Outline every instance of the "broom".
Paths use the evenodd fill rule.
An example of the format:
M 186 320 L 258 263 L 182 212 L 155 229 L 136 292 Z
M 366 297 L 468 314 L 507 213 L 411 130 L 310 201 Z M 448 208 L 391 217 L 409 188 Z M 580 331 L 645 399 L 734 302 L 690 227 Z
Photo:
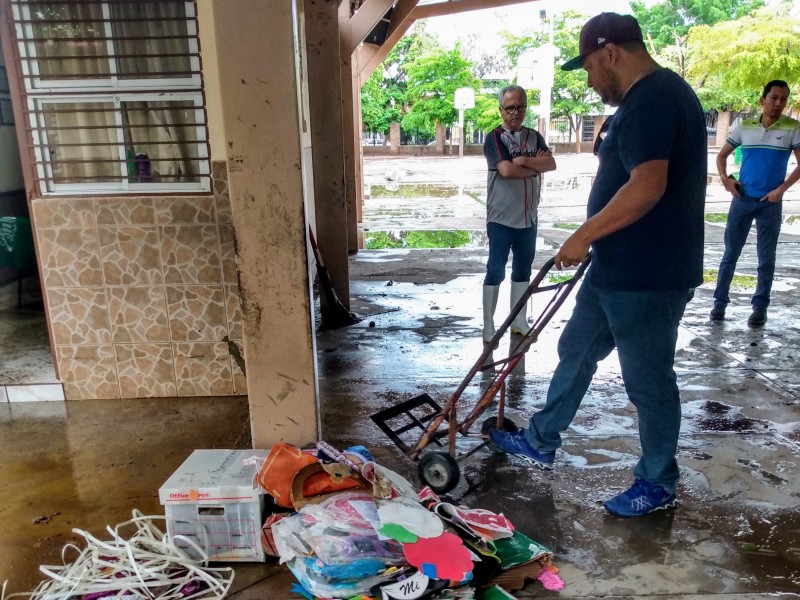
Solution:
M 333 329 L 354 324 L 360 322 L 360 318 L 344 306 L 336 294 L 328 272 L 323 262 L 313 233 L 309 225 L 309 235 L 317 270 L 321 290 L 325 298 L 325 302 L 321 302 L 321 329 Z

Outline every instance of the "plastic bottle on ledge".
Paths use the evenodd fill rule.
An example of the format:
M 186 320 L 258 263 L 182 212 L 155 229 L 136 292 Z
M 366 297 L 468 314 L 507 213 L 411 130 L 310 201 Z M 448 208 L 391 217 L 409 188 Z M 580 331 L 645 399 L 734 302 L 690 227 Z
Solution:
M 135 157 L 136 173 L 137 181 L 141 183 L 152 182 L 151 163 L 149 157 L 146 153 L 138 153 Z

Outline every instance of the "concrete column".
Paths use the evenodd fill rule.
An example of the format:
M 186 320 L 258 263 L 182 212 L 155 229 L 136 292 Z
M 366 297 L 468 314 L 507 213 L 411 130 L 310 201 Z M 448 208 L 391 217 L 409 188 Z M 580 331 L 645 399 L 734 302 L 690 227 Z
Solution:
M 357 245 L 356 250 L 364 248 L 363 214 L 364 188 L 363 171 L 363 150 L 361 139 L 363 128 L 361 102 L 361 87 L 357 77 L 352 79 L 353 91 L 353 106 L 354 122 L 355 126 L 353 130 L 355 155 L 354 165 L 355 169 L 354 180 L 354 189 L 355 195 L 352 202 L 348 202 L 348 209 L 354 210 L 356 235 Z
M 315 349 L 311 318 L 311 286 L 309 277 L 305 209 L 306 194 L 313 194 L 313 187 L 304 186 L 304 170 L 310 157 L 303 154 L 309 134 L 307 114 L 301 114 L 300 98 L 307 94 L 304 82 L 299 79 L 303 47 L 294 35 L 302 30 L 302 6 L 297 6 L 298 0 L 265 3 L 261 0 L 229 0 L 213 3 L 223 120 L 244 326 L 245 353 L 253 446 L 267 449 L 279 440 L 301 445 L 318 439 L 320 427 L 317 400 Z
M 314 166 L 315 228 L 318 245 L 338 298 L 346 308 L 350 308 L 348 257 L 348 240 L 347 203 L 345 189 L 344 155 L 342 119 L 341 66 L 339 54 L 330 50 L 339 48 L 338 8 L 336 3 L 328 0 L 305 0 L 308 79 L 314 83 L 309 89 L 309 104 L 311 123 L 312 154 Z M 326 294 L 320 294 L 320 302 L 327 302 Z
M 361 166 L 360 145 L 360 123 L 355 117 L 357 108 L 355 102 L 358 95 L 358 85 L 354 78 L 353 65 L 353 57 L 348 43 L 340 41 L 341 89 L 341 110 L 343 133 L 343 147 L 345 170 L 345 193 L 347 212 L 347 235 L 348 251 L 354 253 L 359 249 L 358 238 L 358 200 L 356 188 L 360 182 L 358 175 Z M 339 6 L 338 13 L 338 19 L 340 31 L 349 31 L 350 11 L 350 1 L 342 1 Z M 360 116 L 360 103 L 358 108 Z
M 718 116 L 716 126 L 716 138 L 713 145 L 721 148 L 726 143 L 731 123 L 731 112 L 726 110 L 719 113 Z
M 445 129 L 443 125 L 437 123 L 435 127 L 435 153 L 438 155 L 444 155 L 445 139 Z
M 390 155 L 399 155 L 400 137 L 400 125 L 397 121 L 390 124 Z

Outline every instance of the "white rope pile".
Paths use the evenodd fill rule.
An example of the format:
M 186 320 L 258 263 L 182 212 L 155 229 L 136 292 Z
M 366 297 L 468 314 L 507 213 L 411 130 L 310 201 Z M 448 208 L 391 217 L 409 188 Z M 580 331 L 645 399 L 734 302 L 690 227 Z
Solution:
M 154 518 L 165 520 L 164 516 L 144 516 L 134 509 L 132 519 L 107 530 L 113 536 L 111 541 L 101 541 L 79 528 L 72 531 L 86 540 L 86 548 L 82 550 L 74 544 L 66 544 L 62 550 L 62 566 L 40 566 L 40 570 L 49 578 L 41 582 L 33 592 L 5 595 L 5 583 L 0 591 L 0 600 L 10 600 L 15 597 L 27 597 L 31 600 L 97 600 L 101 598 L 111 600 L 220 600 L 225 597 L 231 586 L 234 574 L 232 568 L 210 568 L 206 566 L 208 555 L 190 539 L 180 537 L 201 555 L 202 559 L 194 559 L 172 543 L 153 523 Z M 123 538 L 120 531 L 128 526 L 135 529 L 129 540 Z M 68 562 L 69 554 L 77 553 L 75 560 Z

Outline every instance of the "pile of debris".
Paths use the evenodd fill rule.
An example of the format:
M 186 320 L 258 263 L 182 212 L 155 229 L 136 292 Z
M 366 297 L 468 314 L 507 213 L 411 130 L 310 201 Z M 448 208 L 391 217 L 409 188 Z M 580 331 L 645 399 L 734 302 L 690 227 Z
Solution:
M 262 529 L 262 541 L 266 554 L 278 557 L 292 572 L 299 582 L 293 590 L 309 598 L 352 598 L 357 596 L 403 600 L 432 597 L 469 599 L 486 595 L 487 589 L 505 596 L 523 588 L 528 580 L 538 580 L 550 591 L 564 588 L 549 550 L 517 530 L 505 516 L 480 508 L 469 508 L 444 502 L 428 486 L 417 492 L 404 477 L 376 463 L 368 451 L 359 445 L 340 452 L 322 441 L 310 452 L 285 444 L 276 444 L 256 475 L 259 484 L 285 512 L 275 512 L 268 517 Z
M 158 491 L 167 515 L 147 518 L 135 510 L 132 520 L 107 530 L 112 539 L 103 541 L 79 529 L 72 530 L 86 540 L 84 549 L 70 543 L 63 548 L 63 566 L 40 566 L 47 578 L 32 593 L 7 595 L 3 585 L 0 600 L 23 596 L 36 600 L 222 600 L 230 590 L 234 574 L 231 568 L 211 568 L 208 562 L 263 562 L 266 556 L 276 557 L 289 568 L 298 581 L 292 590 L 307 598 L 374 598 L 378 600 L 417 600 L 422 598 L 504 600 L 534 579 L 551 591 L 564 588 L 549 550 L 517 530 L 504 515 L 443 501 L 427 486 L 417 492 L 405 478 L 377 463 L 367 449 L 359 445 L 340 451 L 321 441 L 311 450 L 280 443 L 269 450 L 196 450 Z M 166 519 L 166 534 L 153 523 Z

